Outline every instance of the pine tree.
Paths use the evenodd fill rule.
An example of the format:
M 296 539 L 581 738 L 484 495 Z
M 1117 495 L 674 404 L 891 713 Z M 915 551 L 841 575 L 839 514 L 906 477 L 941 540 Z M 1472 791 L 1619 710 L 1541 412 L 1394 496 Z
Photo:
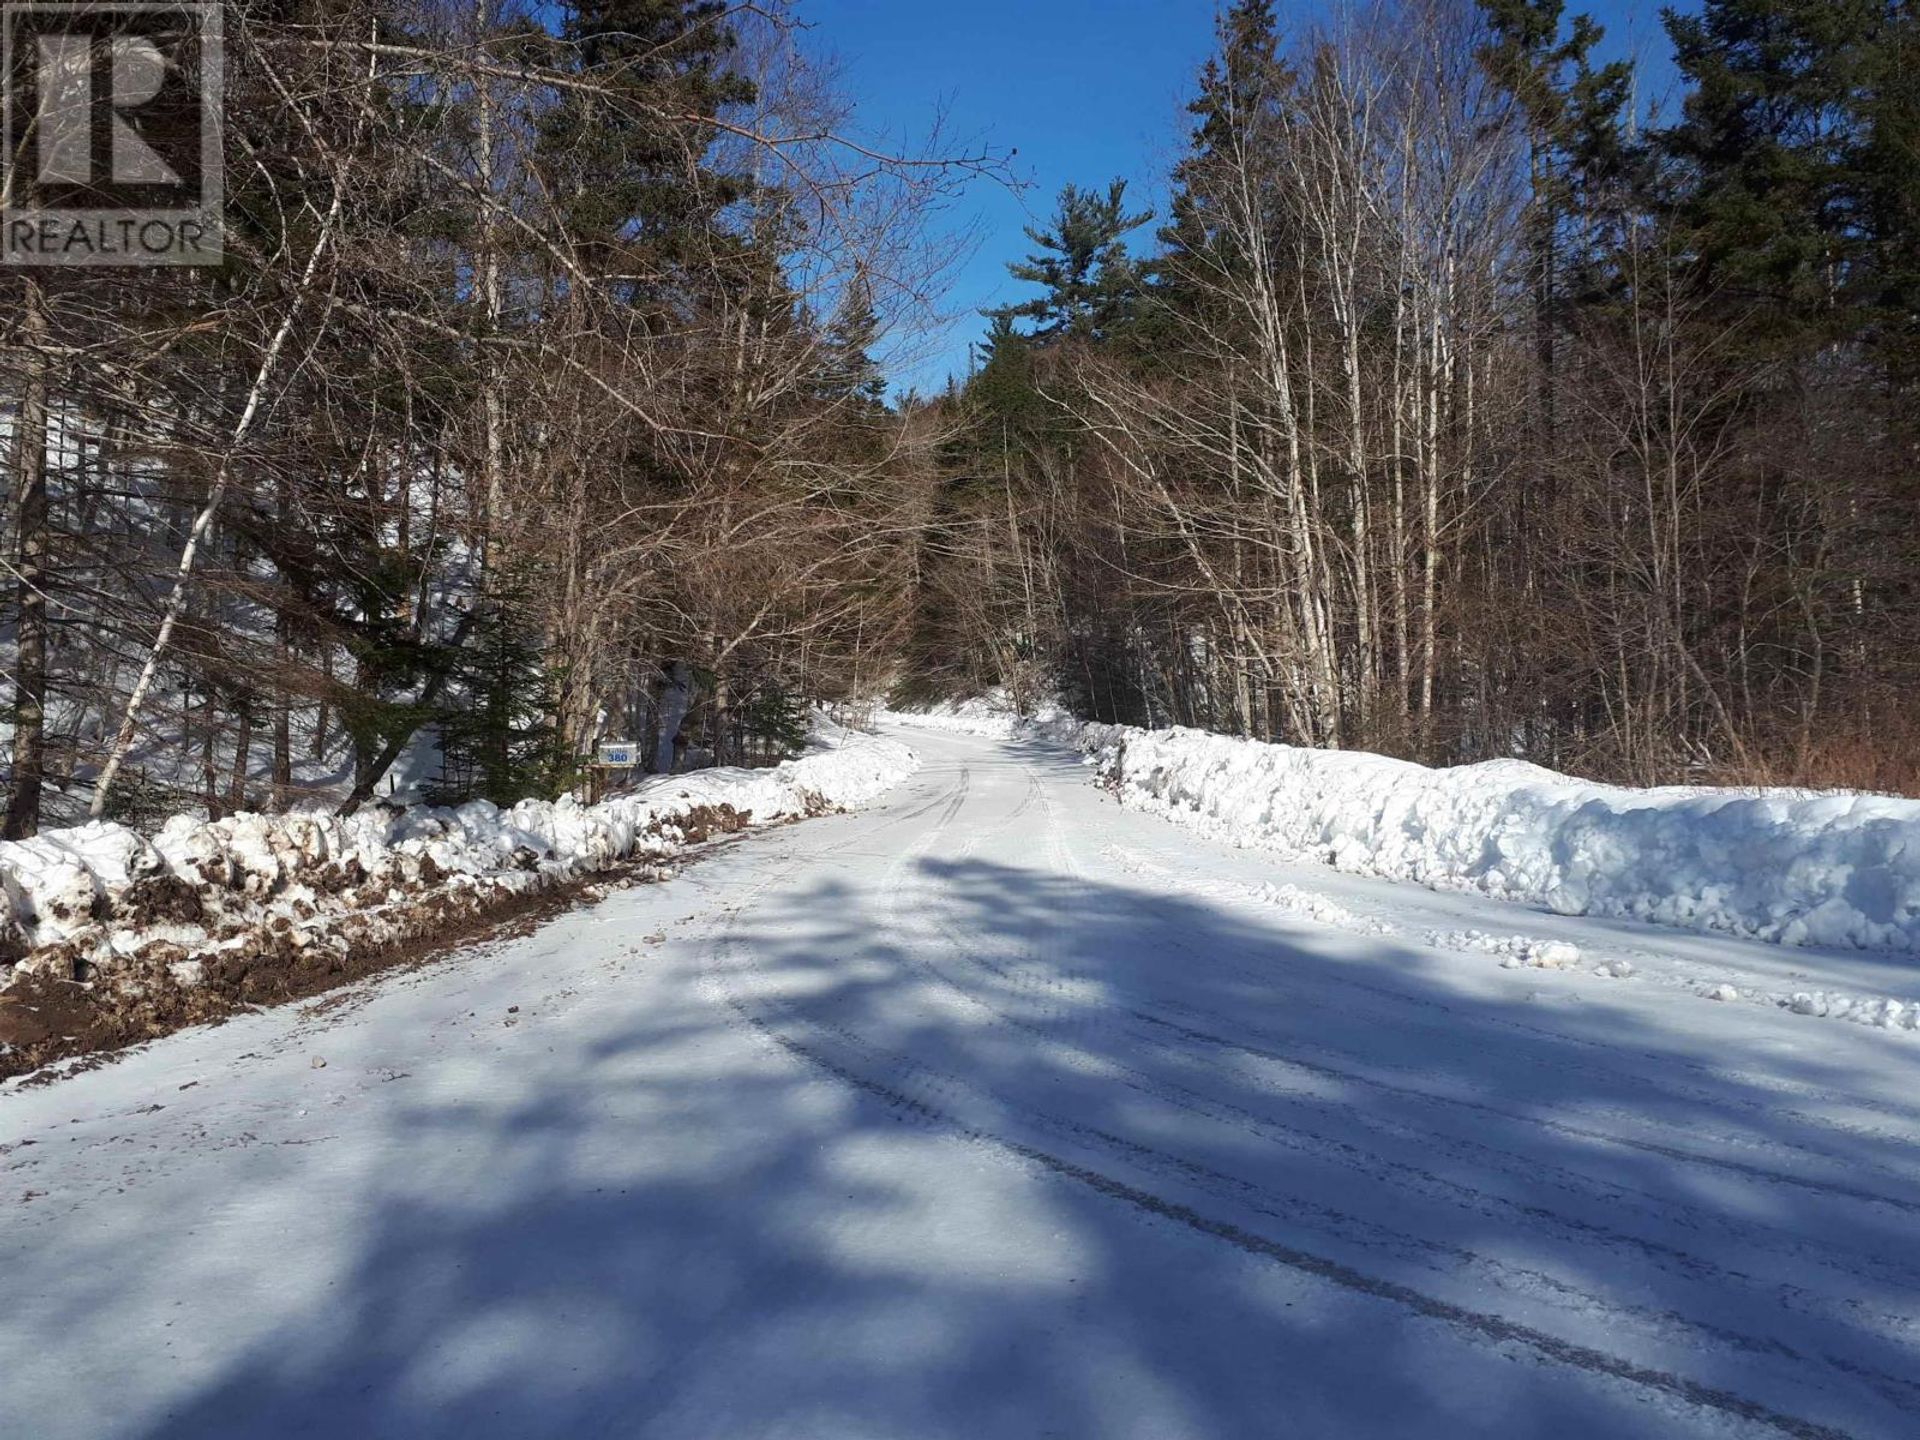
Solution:
M 1128 255 L 1124 236 L 1153 218 L 1152 211 L 1128 212 L 1125 201 L 1126 181 L 1116 179 L 1103 195 L 1069 183 L 1060 194 L 1055 217 L 1048 229 L 1026 228 L 1025 234 L 1041 249 L 1022 263 L 1011 264 L 1008 271 L 1016 279 L 1044 287 L 1046 293 L 1036 299 L 983 312 L 990 316 L 1034 321 L 1033 338 L 1044 342 L 1068 336 L 1092 341 L 1110 337 L 1133 315 L 1141 286 L 1141 272 Z

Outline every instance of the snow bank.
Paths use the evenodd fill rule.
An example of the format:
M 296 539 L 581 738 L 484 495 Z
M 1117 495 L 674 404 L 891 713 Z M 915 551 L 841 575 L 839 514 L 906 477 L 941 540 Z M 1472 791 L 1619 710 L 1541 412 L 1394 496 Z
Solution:
M 1682 787 L 1638 789 L 1585 782 L 1513 759 L 1439 770 L 1367 753 L 1314 750 L 1177 729 L 1163 731 L 1012 717 L 985 700 L 926 713 L 884 713 L 897 723 L 999 736 L 1036 735 L 1076 744 L 1123 804 L 1154 812 L 1208 837 L 1346 871 L 1540 906 L 1562 914 L 1623 918 L 1794 944 L 1920 952 L 1920 802 L 1869 795 Z
M 347 951 L 357 945 L 388 943 L 425 933 L 452 914 L 480 912 L 492 899 L 540 890 L 627 860 L 666 859 L 709 833 L 866 803 L 912 772 L 919 758 L 902 742 L 823 727 L 810 754 L 768 770 L 720 769 L 657 778 L 589 808 L 569 800 L 524 802 L 505 810 L 478 800 L 454 809 L 376 806 L 350 817 L 240 814 L 213 823 L 176 815 L 151 840 L 119 824 L 97 822 L 0 845 L 0 986 L 39 970 L 82 979 L 111 973 L 134 957 L 166 967 L 176 980 L 194 981 L 207 960 L 261 952 Z
M 1104 779 L 1125 802 L 1234 843 L 1360 873 L 1543 906 L 1558 913 L 1619 917 L 1795 944 L 1920 951 L 1920 802 L 1854 794 L 1671 787 L 1647 790 L 1592 784 L 1514 760 L 1437 770 L 1376 755 L 1263 744 L 1185 730 L 1154 732 L 1086 726 L 1079 740 Z

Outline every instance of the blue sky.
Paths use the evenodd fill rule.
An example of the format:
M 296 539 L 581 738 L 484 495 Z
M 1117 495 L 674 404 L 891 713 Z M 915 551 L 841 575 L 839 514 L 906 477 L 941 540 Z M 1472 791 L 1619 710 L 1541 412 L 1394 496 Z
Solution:
M 1182 108 L 1212 44 L 1213 0 L 864 0 L 797 0 L 796 11 L 812 28 L 810 43 L 840 60 L 844 84 L 857 101 L 860 130 L 878 136 L 922 135 L 943 107 L 952 137 L 1014 151 L 1014 168 L 1029 187 L 1019 194 L 982 183 L 940 223 L 979 234 L 978 250 L 955 273 L 951 306 L 960 316 L 909 364 L 896 365 L 895 382 L 932 390 L 966 368 L 967 346 L 984 328 L 976 309 L 1026 296 L 1026 290 L 1008 278 L 1005 267 L 1031 249 L 1021 227 L 1044 220 L 1064 183 L 1094 185 L 1125 176 L 1132 194 L 1157 208 L 1188 122 Z M 1653 61 L 1655 85 L 1669 74 L 1656 0 L 1573 0 L 1607 25 L 1610 49 L 1644 53 Z M 1281 16 L 1317 11 L 1315 0 L 1278 0 Z

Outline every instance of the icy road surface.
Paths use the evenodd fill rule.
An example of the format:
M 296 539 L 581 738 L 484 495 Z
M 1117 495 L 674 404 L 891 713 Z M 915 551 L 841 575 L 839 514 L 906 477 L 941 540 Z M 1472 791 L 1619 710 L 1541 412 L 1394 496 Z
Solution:
M 670 884 L 633 889 L 539 930 L 326 1004 L 286 1009 L 176 1038 L 68 1083 L 0 1096 L 0 1435 L 8 1438 L 431 1437 L 1011 1437 L 1920 1436 L 1920 1038 L 1696 993 L 1708 978 L 1764 989 L 1918 990 L 1911 961 L 1821 955 L 1546 914 L 1346 877 L 1213 847 L 1104 797 L 1063 752 L 915 731 L 926 767 L 872 809 L 738 840 Z M 1473 934 L 1579 946 L 1573 970 L 1505 969 Z

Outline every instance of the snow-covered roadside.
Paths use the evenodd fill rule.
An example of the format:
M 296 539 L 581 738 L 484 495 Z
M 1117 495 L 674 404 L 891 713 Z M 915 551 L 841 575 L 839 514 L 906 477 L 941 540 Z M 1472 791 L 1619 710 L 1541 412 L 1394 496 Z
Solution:
M 1516 913 L 1513 923 L 1527 931 L 1465 923 L 1437 892 L 1438 907 L 1372 894 L 1370 904 L 1356 904 L 1355 881 L 1328 879 L 1337 896 L 1308 884 L 1216 876 L 1199 885 L 1144 854 L 1109 845 L 1105 858 L 1124 872 L 1154 886 L 1181 890 L 1208 905 L 1266 910 L 1346 935 L 1446 953 L 1483 955 L 1503 969 L 1549 971 L 1645 986 L 1687 999 L 1748 1005 L 1909 1034 L 1920 1032 L 1920 969 L 1908 968 L 1903 983 L 1900 961 L 1851 963 L 1841 951 L 1757 946 L 1739 952 L 1708 936 L 1643 934 L 1617 926 L 1596 931 L 1579 918 Z
M 1267 1435 L 1282 1414 L 1305 1434 L 1675 1440 L 1787 1434 L 1912 1438 L 1920 1411 L 1920 1274 L 1912 1257 L 1920 1124 L 1912 1039 L 1570 971 L 1500 968 L 1500 955 L 1423 952 L 1428 929 L 1569 940 L 1596 961 L 1615 940 L 1742 966 L 1898 974 L 1895 962 L 1536 912 L 1232 850 L 1110 801 L 1066 750 L 908 731 L 922 768 L 862 813 L 774 828 L 704 859 L 675 884 L 634 886 L 411 976 L 185 1033 L 54 1087 L 0 1086 L 1 1435 L 50 1440 L 243 1440 L 297 1433 L 447 1440 L 559 1440 L 614 1430 L 661 1440 L 807 1435 L 1098 1435 L 1130 1440 Z M 1347 934 L 1306 917 L 1391 921 L 1400 941 Z
M 1436 769 L 1371 754 L 1313 750 L 1176 729 L 1161 731 L 1070 722 L 1054 715 L 1023 722 L 984 700 L 924 713 L 881 712 L 886 721 L 1007 738 L 1023 735 L 1075 744 L 1121 801 L 1215 839 L 1345 871 L 1544 907 L 1561 914 L 1631 919 L 1781 943 L 1920 953 L 1920 802 L 1868 795 L 1679 787 L 1636 789 L 1580 781 L 1518 760 Z
M 870 713 L 876 722 L 997 739 L 1034 738 L 1079 745 L 1084 737 L 1118 732 L 1120 728 L 1077 720 L 1066 710 L 1053 702 L 1043 703 L 1030 714 L 1018 714 L 1004 698 L 996 694 L 906 710 L 879 707 Z
M 373 807 L 351 817 L 241 814 L 215 822 L 175 816 L 151 840 L 121 825 L 99 822 L 0 845 L 0 991 L 31 976 L 133 987 L 201 982 L 210 964 L 296 959 L 303 964 L 430 935 L 450 920 L 482 914 L 499 900 L 545 890 L 625 861 L 666 861 L 709 833 L 862 805 L 912 773 L 919 759 L 906 743 L 821 724 L 808 755 L 770 769 L 718 769 L 657 778 L 591 807 L 570 801 L 525 801 L 505 811 L 481 800 L 454 809 Z

